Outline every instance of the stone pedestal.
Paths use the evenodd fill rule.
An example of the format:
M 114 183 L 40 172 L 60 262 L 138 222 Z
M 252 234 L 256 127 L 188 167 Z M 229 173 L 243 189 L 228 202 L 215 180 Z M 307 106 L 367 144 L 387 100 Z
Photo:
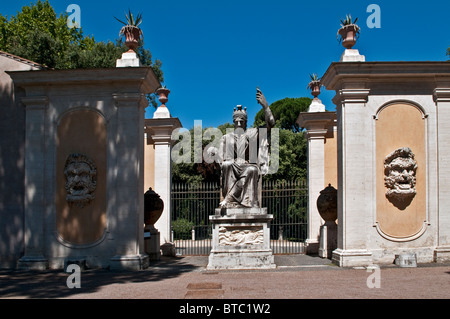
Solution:
M 113 256 L 110 260 L 110 270 L 117 271 L 135 271 L 142 270 L 148 268 L 149 264 L 149 256 L 146 254 L 135 254 L 131 255 L 117 255 Z
M 340 62 L 365 62 L 365 57 L 364 55 L 360 55 L 359 51 L 356 49 L 346 49 L 342 55 L 340 59 Z
M 213 227 L 213 239 L 212 247 L 207 268 L 208 270 L 227 269 L 271 269 L 276 268 L 272 251 L 270 247 L 270 222 L 273 218 L 273 215 L 267 213 L 267 208 L 242 208 L 222 209 L 218 208 L 215 215 L 209 217 Z
M 116 62 L 116 67 L 140 67 L 142 66 L 136 52 L 132 51 L 128 51 L 123 53 L 121 59 L 117 59 Z
M 318 253 L 320 257 L 325 258 L 331 259 L 332 251 L 337 248 L 337 224 L 334 222 L 326 221 L 324 225 L 321 226 L 320 231 L 320 235 L 319 248 Z
M 144 230 L 144 250 L 146 254 L 148 254 L 150 260 L 152 261 L 156 260 L 160 260 L 161 255 L 160 246 L 160 232 L 152 225 L 148 226 L 146 226 Z

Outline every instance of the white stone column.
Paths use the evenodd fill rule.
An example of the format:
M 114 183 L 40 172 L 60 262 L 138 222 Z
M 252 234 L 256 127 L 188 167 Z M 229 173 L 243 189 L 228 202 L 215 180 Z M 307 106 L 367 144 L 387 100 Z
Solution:
M 110 185 L 116 189 L 115 198 L 110 200 L 114 201 L 116 213 L 115 228 L 115 235 L 119 244 L 115 247 L 116 255 L 111 258 L 111 268 L 140 269 L 148 267 L 148 257 L 144 252 L 144 168 L 144 110 L 148 103 L 143 93 L 118 93 L 113 95 L 117 109 L 117 132 L 115 142 L 115 157 L 108 160 L 115 160 L 115 166 L 112 162 L 110 167 L 114 167 L 116 178 L 115 185 Z
M 308 224 L 306 244 L 307 244 L 307 254 L 313 254 L 318 253 L 319 244 L 320 228 L 324 222 L 319 214 L 316 203 L 321 191 L 325 188 L 325 138 L 330 126 L 334 125 L 335 112 L 325 112 L 325 108 L 318 99 L 314 99 L 309 108 L 308 112 L 300 113 L 297 121 L 300 126 L 306 129 L 308 160 L 307 170 L 308 180 Z
M 44 243 L 45 231 L 44 227 L 45 209 L 45 193 L 46 189 L 45 170 L 45 123 L 46 111 L 48 107 L 48 98 L 44 96 L 23 97 L 21 102 L 25 105 L 26 113 L 25 158 L 25 184 L 24 223 L 25 227 L 24 234 L 25 253 L 18 263 L 18 267 L 24 269 L 35 269 L 40 270 L 48 268 L 48 261 L 44 254 L 45 250 Z
M 371 254 L 367 249 L 367 221 L 372 219 L 373 214 L 369 203 L 372 203 L 373 186 L 372 175 L 372 142 L 371 118 L 365 107 L 370 90 L 366 89 L 341 89 L 333 100 L 337 107 L 338 139 L 338 228 L 337 249 L 333 251 L 332 259 L 340 266 L 349 266 L 367 264 L 371 264 L 372 260 Z
M 435 250 L 435 258 L 437 262 L 450 261 L 450 216 L 449 212 L 450 202 L 450 130 L 449 126 L 450 120 L 450 87 L 446 87 L 444 88 L 437 88 L 434 92 L 434 98 L 437 107 L 438 157 L 438 188 L 439 192 L 438 199 L 439 203 L 438 220 L 438 244 Z
M 321 190 L 324 190 L 324 149 L 325 135 L 327 131 L 326 129 L 316 129 L 307 129 L 308 149 L 308 226 L 308 237 L 306 241 L 308 249 L 308 253 L 316 253 L 318 249 L 320 231 L 320 227 L 323 222 L 318 211 L 316 203 Z
M 173 130 L 182 126 L 178 118 L 171 118 L 168 108 L 163 104 L 158 107 L 154 114 L 153 119 L 147 119 L 145 123 L 146 125 L 146 131 L 151 137 L 154 142 L 154 156 L 155 160 L 154 167 L 154 190 L 164 202 L 164 209 L 161 216 L 154 226 L 160 231 L 160 245 L 172 241 L 171 234 L 171 198 L 172 164 L 171 160 L 172 136 Z

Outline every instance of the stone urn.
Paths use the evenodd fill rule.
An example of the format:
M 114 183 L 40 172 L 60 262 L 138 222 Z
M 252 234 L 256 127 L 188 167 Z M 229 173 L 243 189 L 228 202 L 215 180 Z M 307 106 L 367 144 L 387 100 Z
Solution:
M 317 200 L 317 207 L 320 215 L 325 222 L 332 222 L 334 223 L 337 218 L 337 190 L 329 184 L 325 189 L 320 192 L 320 195 Z
M 148 191 L 144 195 L 144 221 L 146 226 L 153 226 L 158 220 L 162 214 L 164 207 L 163 201 L 157 193 L 153 191 L 151 186 Z
M 166 104 L 168 100 L 168 96 L 170 92 L 170 90 L 166 88 L 162 87 L 158 89 L 157 89 L 156 93 L 158 94 L 159 100 L 162 104 L 161 106 L 165 106 L 165 102 Z
M 346 25 L 340 29 L 339 30 L 339 34 L 342 40 L 342 45 L 347 49 L 351 49 L 356 43 L 357 37 L 359 33 L 359 28 L 358 26 L 354 24 L 349 24 L 351 25 Z
M 321 83 L 319 82 L 314 82 L 316 83 L 311 83 L 310 89 L 311 87 L 311 94 L 315 97 L 313 98 L 317 98 L 319 94 L 320 96 L 321 90 L 320 91 L 321 87 Z
M 141 37 L 142 33 L 141 29 L 138 27 L 130 25 L 128 25 L 122 28 L 124 29 L 121 31 L 125 37 L 125 45 L 128 47 L 129 51 L 133 51 L 137 48 L 139 47 L 139 41 Z

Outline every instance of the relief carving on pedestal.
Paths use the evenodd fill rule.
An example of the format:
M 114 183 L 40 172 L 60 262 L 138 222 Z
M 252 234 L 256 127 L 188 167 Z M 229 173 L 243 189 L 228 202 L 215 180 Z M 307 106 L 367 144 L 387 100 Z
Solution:
M 244 245 L 256 245 L 263 244 L 264 237 L 263 228 L 244 229 L 232 228 L 220 227 L 218 231 L 219 231 L 218 239 L 219 241 L 219 245 L 231 246 Z
M 95 191 L 97 184 L 96 180 L 97 174 L 97 170 L 93 161 L 88 157 L 86 155 L 73 153 L 69 155 L 65 163 L 64 169 L 64 173 L 66 180 L 65 188 L 67 192 L 66 199 L 69 204 L 75 204 L 81 207 L 83 207 L 91 202 L 95 197 L 93 193 Z
M 385 175 L 384 179 L 386 188 L 386 197 L 393 205 L 402 210 L 404 209 L 409 205 L 416 194 L 416 179 L 417 163 L 414 157 L 415 157 L 412 151 L 409 147 L 402 147 L 394 151 L 387 155 L 384 161 L 384 171 Z

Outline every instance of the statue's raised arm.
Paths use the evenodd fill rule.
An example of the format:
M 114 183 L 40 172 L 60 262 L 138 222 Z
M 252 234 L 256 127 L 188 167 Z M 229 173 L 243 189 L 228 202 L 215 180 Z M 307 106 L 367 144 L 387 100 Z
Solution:
M 256 96 L 257 102 L 263 107 L 265 120 L 268 130 L 270 130 L 275 124 L 275 120 L 267 102 L 265 97 L 259 88 L 258 86 Z

